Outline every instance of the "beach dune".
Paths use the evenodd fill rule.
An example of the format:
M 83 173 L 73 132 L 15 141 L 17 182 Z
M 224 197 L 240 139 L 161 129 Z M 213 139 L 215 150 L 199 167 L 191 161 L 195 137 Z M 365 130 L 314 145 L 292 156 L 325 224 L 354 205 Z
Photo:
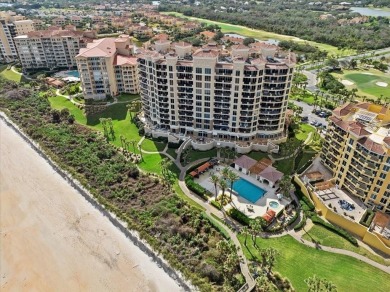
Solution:
M 0 120 L 0 285 L 1 291 L 169 291 L 173 292 L 183 290 L 145 254 L 130 241 L 99 212 L 59 176 L 43 158 L 38 155 L 20 136 Z

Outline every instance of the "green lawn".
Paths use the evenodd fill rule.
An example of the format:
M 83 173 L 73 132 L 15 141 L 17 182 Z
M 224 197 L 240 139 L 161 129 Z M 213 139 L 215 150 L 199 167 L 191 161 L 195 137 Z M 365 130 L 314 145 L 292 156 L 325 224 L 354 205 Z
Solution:
M 259 151 L 253 151 L 247 154 L 246 155 L 258 161 L 263 158 L 268 158 L 268 153 Z
M 299 163 L 297 160 L 298 165 L 295 166 L 296 170 L 299 170 L 301 168 L 313 158 L 316 154 L 317 153 L 311 152 L 304 152 L 302 153 L 302 157 L 299 161 Z
M 314 275 L 330 280 L 336 285 L 339 291 L 352 291 L 356 292 L 377 291 L 390 291 L 390 275 L 380 270 L 351 257 L 327 252 L 308 247 L 298 242 L 288 234 L 287 236 L 276 238 L 265 239 L 257 238 L 257 246 L 261 248 L 274 247 L 280 254 L 277 258 L 275 269 L 283 276 L 288 278 L 292 283 L 296 291 L 307 291 L 307 287 L 304 280 Z M 248 236 L 247 243 L 247 247 L 244 246 L 244 236 L 239 236 L 244 253 L 249 260 L 260 259 L 259 250 L 254 247 L 250 236 Z
M 308 124 L 302 123 L 301 122 L 298 129 L 296 129 L 295 133 L 295 137 L 299 140 L 304 141 L 306 140 L 309 134 L 309 133 L 313 133 L 316 132 L 316 128 Z
M 14 81 L 18 83 L 23 82 L 28 82 L 25 78 L 18 74 L 17 74 L 10 69 L 7 69 L 8 65 L 1 65 L 0 68 L 0 75 L 9 80 L 10 80 Z
M 365 96 L 376 99 L 382 95 L 385 96 L 390 96 L 390 75 L 374 69 L 364 71 L 354 70 L 345 70 L 341 73 L 331 73 L 340 80 L 346 80 L 350 81 L 354 83 L 353 85 L 346 85 L 347 89 L 357 88 L 358 90 L 357 94 L 360 96 Z M 387 87 L 382 87 L 375 84 L 378 82 L 383 82 L 388 84 Z
M 216 148 L 206 151 L 201 151 L 191 150 L 189 154 L 187 159 L 188 163 L 195 161 L 199 159 L 205 158 L 209 158 L 216 157 L 217 155 L 217 149 Z
M 107 109 L 101 113 L 88 118 L 86 118 L 82 110 L 63 97 L 56 96 L 48 98 L 52 108 L 60 110 L 64 108 L 68 108 L 70 112 L 74 115 L 77 122 L 92 128 L 101 132 L 103 132 L 103 128 L 100 124 L 99 118 L 103 117 L 108 118 L 112 118 L 115 135 L 115 139 L 110 141 L 112 143 L 117 146 L 121 146 L 119 137 L 122 135 L 127 138 L 128 142 L 132 140 L 138 143 L 142 138 L 138 133 L 138 128 L 130 120 L 130 115 L 127 110 L 126 103 L 112 105 Z M 160 161 L 166 157 L 162 154 L 143 154 L 143 161 L 138 164 L 139 168 L 145 172 L 154 173 L 161 175 Z M 145 139 L 141 147 L 145 150 L 154 152 L 157 151 L 161 151 L 165 143 L 156 142 L 148 139 Z M 202 207 L 182 192 L 176 181 L 173 187 L 176 193 L 182 198 L 190 204 L 200 209 L 204 209 Z M 175 165 L 172 165 L 170 170 L 178 177 L 179 171 Z M 139 150 L 130 145 L 130 149 L 132 152 L 139 153 Z
M 137 94 L 131 94 L 123 93 L 116 97 L 118 99 L 118 101 L 123 102 L 128 101 L 128 102 L 139 99 L 141 97 Z
M 276 161 L 273 165 L 275 168 L 281 172 L 282 172 L 287 175 L 289 175 L 292 173 L 294 164 L 294 157 L 289 158 Z
M 377 262 L 386 265 L 390 265 L 390 260 L 386 260 L 382 257 L 373 254 L 361 246 L 357 247 L 353 245 L 347 240 L 327 229 L 322 226 L 315 225 L 302 237 L 309 241 L 314 240 L 322 245 L 327 246 L 348 250 L 360 254 Z
M 168 147 L 166 152 L 175 159 L 177 158 L 177 155 L 176 150 L 178 149 L 169 148 Z
M 353 50 L 338 50 L 336 47 L 329 45 L 305 40 L 292 36 L 283 35 L 256 29 L 252 29 L 244 26 L 230 24 L 204 19 L 193 17 L 187 17 L 180 13 L 174 12 L 161 12 L 164 14 L 171 14 L 181 18 L 185 18 L 198 21 L 202 23 L 211 24 L 216 24 L 221 27 L 222 33 L 232 33 L 239 34 L 245 37 L 252 37 L 258 39 L 264 40 L 273 39 L 281 41 L 282 40 L 292 40 L 298 42 L 306 42 L 311 45 L 315 46 L 332 54 L 339 55 L 350 55 L 356 52 Z
M 151 139 L 145 138 L 141 146 L 143 150 L 151 152 L 159 151 L 163 151 L 165 149 L 166 145 L 166 143 L 162 142 L 155 141 Z

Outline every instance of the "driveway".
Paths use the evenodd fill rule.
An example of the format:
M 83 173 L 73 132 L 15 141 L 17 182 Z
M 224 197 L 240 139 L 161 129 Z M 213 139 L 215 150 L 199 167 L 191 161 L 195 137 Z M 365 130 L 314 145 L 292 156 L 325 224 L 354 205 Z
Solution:
M 312 111 L 314 108 L 313 106 L 309 105 L 306 103 L 301 101 L 291 100 L 294 104 L 303 108 L 302 114 L 300 115 L 304 116 L 308 116 L 309 120 L 309 124 L 312 121 L 316 121 L 322 123 L 322 124 L 327 126 L 328 124 L 328 123 L 325 118 L 322 118 L 312 113 Z

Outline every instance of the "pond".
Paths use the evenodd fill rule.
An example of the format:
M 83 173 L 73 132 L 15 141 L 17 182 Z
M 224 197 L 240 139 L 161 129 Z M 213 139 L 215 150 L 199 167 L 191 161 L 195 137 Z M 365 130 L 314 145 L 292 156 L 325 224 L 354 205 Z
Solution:
M 378 8 L 360 7 L 352 7 L 349 9 L 353 12 L 356 12 L 362 15 L 367 16 L 374 16 L 376 17 L 381 16 L 386 17 L 390 17 L 390 11 L 386 11 L 382 9 Z

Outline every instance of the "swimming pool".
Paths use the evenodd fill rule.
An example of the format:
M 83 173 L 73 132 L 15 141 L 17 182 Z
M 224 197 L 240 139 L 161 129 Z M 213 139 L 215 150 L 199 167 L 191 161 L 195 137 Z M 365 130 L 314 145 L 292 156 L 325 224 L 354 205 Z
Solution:
M 61 78 L 68 77 L 74 77 L 79 78 L 80 76 L 79 77 L 79 72 L 76 70 L 69 70 L 65 71 L 61 71 L 56 73 L 55 76 L 56 77 L 63 77 Z
M 263 197 L 266 192 L 266 191 L 259 187 L 242 178 L 241 178 L 235 182 L 233 186 L 233 190 L 235 191 L 242 197 L 249 201 L 249 202 L 254 203 L 258 200 Z

